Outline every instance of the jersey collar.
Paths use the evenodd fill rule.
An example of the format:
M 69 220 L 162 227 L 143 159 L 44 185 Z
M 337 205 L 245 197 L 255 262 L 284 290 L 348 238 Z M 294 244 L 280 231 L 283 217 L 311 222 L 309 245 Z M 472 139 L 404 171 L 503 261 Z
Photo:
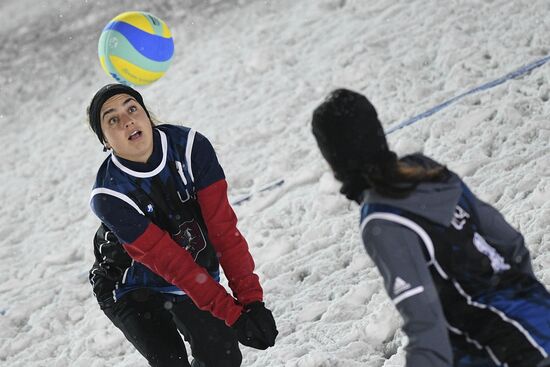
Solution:
M 162 131 L 158 129 L 154 129 L 160 136 L 160 140 L 162 152 L 162 158 L 157 166 L 153 168 L 146 171 L 137 171 L 130 168 L 124 164 L 124 160 L 118 158 L 111 152 L 111 159 L 116 166 L 125 173 L 138 178 L 145 178 L 152 177 L 158 174 L 165 167 L 167 158 L 167 138 L 166 134 Z M 145 166 L 147 164 L 142 164 Z

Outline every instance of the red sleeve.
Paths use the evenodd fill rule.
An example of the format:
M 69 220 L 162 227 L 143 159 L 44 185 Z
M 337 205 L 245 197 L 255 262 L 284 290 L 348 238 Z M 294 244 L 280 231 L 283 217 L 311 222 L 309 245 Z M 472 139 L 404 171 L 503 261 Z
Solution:
M 255 266 L 246 241 L 237 228 L 237 218 L 229 203 L 227 196 L 227 181 L 222 179 L 198 191 L 197 195 L 203 217 L 207 226 L 209 238 L 217 252 L 219 260 L 234 295 L 241 304 L 248 304 L 254 301 L 261 301 L 263 297 L 263 291 L 259 282 L 259 278 L 253 271 Z
M 227 293 L 225 289 L 211 277 L 205 269 L 195 263 L 191 255 L 174 241 L 167 233 L 151 222 L 142 235 L 130 244 L 124 244 L 124 248 L 133 259 L 145 265 L 154 272 L 162 277 L 167 281 L 183 290 L 201 310 L 210 311 L 215 317 L 225 320 L 226 325 L 230 326 L 240 317 L 242 310 L 242 306 L 237 304 L 232 296 Z

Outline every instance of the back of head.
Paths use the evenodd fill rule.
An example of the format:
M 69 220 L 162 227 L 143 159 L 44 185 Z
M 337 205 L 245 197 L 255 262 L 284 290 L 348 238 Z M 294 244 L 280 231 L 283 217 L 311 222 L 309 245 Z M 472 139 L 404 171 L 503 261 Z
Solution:
M 372 188 L 380 194 L 397 198 L 406 196 L 415 189 L 420 182 L 445 180 L 448 176 L 446 166 L 425 167 L 412 161 L 405 162 L 398 160 L 396 154 L 389 150 L 384 132 L 374 107 L 364 95 L 345 89 L 337 89 L 329 94 L 325 101 L 314 110 L 312 122 L 312 130 L 322 154 L 333 170 L 336 178 L 342 182 L 341 192 L 349 199 L 357 202 L 361 202 L 363 190 Z
M 321 105 L 316 108 L 313 114 L 312 125 L 312 130 L 322 154 L 337 174 L 346 170 L 355 170 L 360 167 L 371 165 L 379 165 L 388 155 L 389 150 L 385 137 L 384 131 L 378 119 L 377 113 L 374 107 L 366 97 L 358 93 L 345 89 L 337 89 L 330 94 Z
M 384 171 L 386 167 L 396 163 L 396 155 L 389 150 L 384 132 L 374 107 L 366 97 L 353 91 L 345 89 L 337 89 L 329 94 L 325 101 L 314 110 L 312 121 L 312 131 L 322 154 L 333 170 L 336 178 L 343 182 L 344 186 L 341 191 L 350 199 L 357 200 L 357 195 L 370 186 L 367 178 L 370 174 L 374 174 Z

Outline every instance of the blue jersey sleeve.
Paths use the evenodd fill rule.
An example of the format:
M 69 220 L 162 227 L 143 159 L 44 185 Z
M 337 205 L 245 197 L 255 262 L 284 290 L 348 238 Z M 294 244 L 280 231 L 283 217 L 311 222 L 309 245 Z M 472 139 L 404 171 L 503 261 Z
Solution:
M 197 191 L 205 188 L 216 182 L 225 178 L 223 170 L 219 163 L 213 147 L 207 138 L 200 133 L 196 133 L 192 149 L 191 158 L 195 187 Z
M 94 195 L 91 200 L 91 206 L 92 210 L 96 215 L 117 237 L 123 243 L 131 243 L 144 233 L 150 222 L 150 220 L 141 213 L 139 208 L 127 197 L 121 194 L 121 198 L 108 194 L 100 193 Z

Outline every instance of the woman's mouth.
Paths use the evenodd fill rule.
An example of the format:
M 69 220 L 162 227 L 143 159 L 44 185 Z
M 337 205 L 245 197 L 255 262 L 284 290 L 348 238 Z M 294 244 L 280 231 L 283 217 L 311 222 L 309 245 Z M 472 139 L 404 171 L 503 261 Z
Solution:
M 142 136 L 142 132 L 140 131 L 136 131 L 131 134 L 130 135 L 128 139 L 129 140 L 135 140 L 141 137 Z

